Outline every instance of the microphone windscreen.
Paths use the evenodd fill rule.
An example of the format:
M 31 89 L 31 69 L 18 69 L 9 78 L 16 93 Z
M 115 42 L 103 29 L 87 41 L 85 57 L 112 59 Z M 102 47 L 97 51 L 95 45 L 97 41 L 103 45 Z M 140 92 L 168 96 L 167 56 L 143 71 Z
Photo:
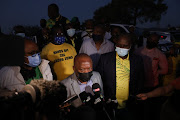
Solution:
M 92 86 L 92 89 L 95 95 L 100 95 L 101 93 L 101 88 L 99 84 L 98 83 L 94 83 Z
M 34 102 L 40 99 L 41 100 L 45 99 L 46 98 L 53 98 L 53 99 L 55 98 L 60 101 L 58 102 L 61 103 L 65 100 L 66 100 L 67 96 L 67 92 L 66 87 L 59 81 L 52 80 L 54 81 L 39 80 L 37 79 L 38 80 L 33 80 L 29 83 L 31 84 L 26 85 L 23 89 L 25 91 L 29 93 L 30 94 L 31 94 L 33 101 Z
M 89 93 L 94 96 L 94 94 L 91 87 L 90 86 L 86 86 L 85 88 L 85 92 L 88 93 Z
M 86 92 L 84 91 L 79 94 L 79 95 L 83 103 L 84 102 L 87 100 L 87 96 L 88 97 Z

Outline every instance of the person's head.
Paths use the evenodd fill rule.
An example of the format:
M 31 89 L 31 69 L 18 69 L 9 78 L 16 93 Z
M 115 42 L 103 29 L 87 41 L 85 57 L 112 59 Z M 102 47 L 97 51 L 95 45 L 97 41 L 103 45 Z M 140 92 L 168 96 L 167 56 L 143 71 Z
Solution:
M 23 37 L 25 37 L 25 28 L 23 26 L 19 25 L 15 26 L 14 26 L 13 30 L 15 35 Z
M 81 53 L 77 55 L 76 55 L 74 59 L 74 64 L 73 68 L 75 73 L 77 77 L 80 82 L 85 82 L 89 81 L 92 75 L 93 66 L 92 59 L 87 54 Z
M 58 25 L 54 25 L 51 30 L 51 39 L 52 43 L 59 45 L 63 44 L 65 41 L 65 36 L 64 32 L 63 27 L 62 27 Z
M 135 29 L 135 28 L 132 24 L 129 28 L 129 32 L 132 33 L 134 33 Z
M 50 4 L 48 7 L 48 15 L 50 19 L 54 19 L 58 17 L 59 15 L 59 7 L 55 4 Z
M 40 22 L 40 26 L 43 28 L 47 27 L 46 26 L 46 20 L 45 19 L 41 19 Z
M 101 25 L 96 25 L 93 30 L 93 34 L 92 37 L 95 42 L 102 41 L 103 41 L 105 33 L 104 27 Z
M 24 52 L 25 54 L 24 59 L 24 63 L 27 68 L 28 65 L 28 68 L 36 67 L 41 63 L 41 59 L 39 51 L 37 44 L 30 40 L 26 39 L 24 41 Z
M 80 29 L 80 22 L 78 17 L 73 17 L 71 20 L 71 22 L 74 28 L 76 29 Z
M 111 30 L 112 40 L 115 44 L 117 40 L 121 33 L 121 31 L 119 27 L 117 26 L 113 26 Z
M 131 38 L 129 34 L 121 34 L 118 38 L 116 42 L 116 51 L 120 57 L 124 58 L 124 57 L 128 55 L 130 49 L 132 44 L 132 42 Z
M 159 40 L 159 36 L 158 35 L 154 33 L 155 34 L 151 34 L 147 39 L 147 43 L 146 47 L 149 49 L 153 49 L 153 48 L 157 47 Z
M 71 23 L 70 23 L 66 25 L 66 30 L 67 34 L 69 37 L 73 37 L 75 34 L 75 29 Z
M 89 19 L 85 21 L 85 26 L 86 30 L 89 29 L 91 29 L 91 31 L 94 27 L 94 21 L 91 19 Z
M 105 31 L 109 32 L 110 30 L 110 18 L 106 16 L 101 16 L 99 19 L 99 24 L 100 24 L 104 25 Z M 98 20 L 97 21 L 98 23 Z

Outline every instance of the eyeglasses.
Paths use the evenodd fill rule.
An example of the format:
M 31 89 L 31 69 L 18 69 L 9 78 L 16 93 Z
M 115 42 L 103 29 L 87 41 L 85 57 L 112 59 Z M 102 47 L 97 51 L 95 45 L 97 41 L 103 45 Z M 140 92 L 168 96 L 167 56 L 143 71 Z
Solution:
M 65 34 L 61 33 L 57 33 L 54 35 L 59 36 L 63 36 Z

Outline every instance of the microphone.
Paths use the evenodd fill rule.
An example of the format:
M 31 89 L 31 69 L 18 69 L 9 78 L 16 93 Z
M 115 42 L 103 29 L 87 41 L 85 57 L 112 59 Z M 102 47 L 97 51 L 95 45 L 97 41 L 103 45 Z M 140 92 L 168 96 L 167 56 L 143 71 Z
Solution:
M 114 120 L 116 120 L 116 114 L 115 110 L 116 110 L 118 106 L 118 102 L 115 96 L 114 96 L 110 98 L 109 98 L 107 102 L 106 101 L 107 104 L 106 105 L 108 110 L 112 111 L 112 116 Z
M 86 90 L 79 94 L 79 95 L 82 101 L 85 105 L 92 106 L 94 101 L 93 97 L 92 97 L 94 94 L 91 87 L 90 86 L 86 86 L 85 89 Z
M 95 94 L 93 92 L 91 87 L 90 86 L 86 86 L 85 89 L 86 93 L 89 93 L 94 96 Z
M 94 83 L 92 86 L 92 88 L 94 95 L 95 99 L 94 103 L 95 105 L 103 101 L 104 101 L 104 99 L 102 95 L 101 94 L 101 88 L 99 84 L 98 83 Z
M 107 103 L 108 108 L 113 109 L 117 109 L 118 105 L 118 102 L 115 96 L 114 96 L 110 98 L 109 98 L 106 103 Z
M 66 88 L 63 84 L 58 81 L 52 80 L 54 81 L 38 80 L 33 80 L 29 83 L 31 84 L 25 85 L 25 87 L 19 92 L 26 92 L 30 94 L 34 103 L 36 103 L 42 100 L 47 98 L 48 97 L 55 98 L 59 100 L 59 103 L 61 103 L 66 100 L 67 97 L 67 93 Z
M 98 83 L 94 83 L 92 86 L 92 89 L 95 95 L 94 94 L 95 99 L 94 104 L 95 109 L 99 111 L 103 110 L 109 120 L 111 120 L 111 119 L 108 113 L 105 108 L 105 104 L 103 96 L 101 94 L 101 88 L 99 84 Z

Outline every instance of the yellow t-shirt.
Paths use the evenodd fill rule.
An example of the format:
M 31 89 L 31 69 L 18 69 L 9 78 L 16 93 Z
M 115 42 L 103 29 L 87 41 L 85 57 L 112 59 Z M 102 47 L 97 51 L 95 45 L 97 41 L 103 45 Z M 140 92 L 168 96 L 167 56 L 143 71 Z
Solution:
M 126 100 L 128 100 L 129 92 L 129 88 L 130 72 L 130 67 L 129 54 L 128 57 L 125 59 L 123 59 L 119 57 L 117 53 L 116 54 L 116 96 L 118 103 L 118 109 L 125 108 L 126 104 Z
M 76 51 L 73 46 L 67 43 L 64 43 L 60 45 L 57 45 L 50 43 L 49 44 L 45 46 L 42 50 L 41 57 L 44 59 L 46 59 L 50 61 L 53 65 L 54 72 L 56 73 L 57 79 L 58 80 L 63 80 L 69 76 L 74 72 L 73 69 L 74 62 L 74 58 L 76 55 L 77 54 Z

